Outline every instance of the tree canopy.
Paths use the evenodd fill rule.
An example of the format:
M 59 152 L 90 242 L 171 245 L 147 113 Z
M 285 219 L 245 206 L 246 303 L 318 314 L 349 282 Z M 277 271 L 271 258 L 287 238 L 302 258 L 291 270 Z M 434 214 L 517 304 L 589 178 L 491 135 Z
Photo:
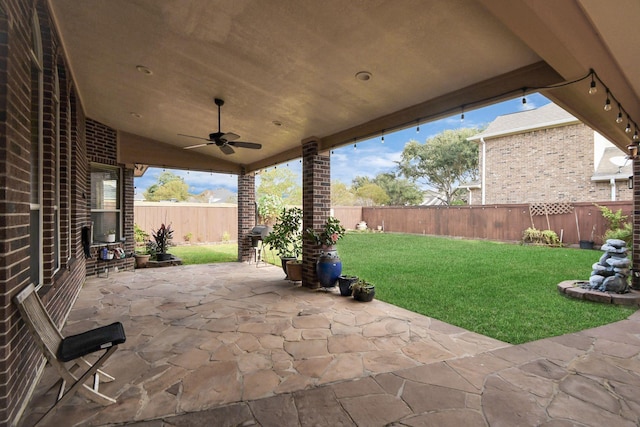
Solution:
M 273 169 L 260 172 L 260 181 L 256 191 L 258 199 L 266 195 L 276 195 L 280 197 L 285 205 L 296 205 L 298 206 L 302 204 L 302 193 L 301 180 L 298 174 L 287 168 L 273 168 Z
M 399 168 L 400 173 L 411 180 L 421 182 L 433 188 L 443 195 L 445 203 L 449 205 L 454 201 L 457 188 L 460 183 L 477 179 L 478 173 L 478 145 L 466 139 L 478 133 L 478 129 L 462 128 L 455 130 L 446 130 L 426 140 L 425 145 L 413 140 L 408 143 L 403 150 Z
M 359 199 L 360 204 L 365 205 L 390 205 L 394 206 L 415 205 L 420 203 L 423 199 L 422 192 L 416 183 L 404 178 L 399 178 L 393 173 L 381 173 L 373 178 L 357 176 L 353 179 L 353 191 Z
M 183 178 L 178 176 L 173 173 L 168 171 L 165 171 L 160 174 L 156 183 L 151 185 L 144 192 L 144 196 L 146 200 L 153 201 L 171 200 L 174 201 L 185 201 L 189 199 L 188 185 Z

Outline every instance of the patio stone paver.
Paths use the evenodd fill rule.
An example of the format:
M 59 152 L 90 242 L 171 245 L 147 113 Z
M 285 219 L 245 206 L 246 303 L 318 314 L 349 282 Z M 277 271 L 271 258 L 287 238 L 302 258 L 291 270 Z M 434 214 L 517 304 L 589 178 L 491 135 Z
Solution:
M 75 396 L 54 415 L 51 425 L 132 425 L 144 427 L 185 426 L 402 426 L 509 426 L 520 425 L 563 426 L 640 425 L 640 316 L 637 312 L 627 320 L 573 334 L 512 346 L 378 301 L 362 304 L 333 292 L 307 290 L 285 281 L 279 268 L 234 263 L 198 266 L 183 266 L 113 274 L 107 279 L 88 279 L 64 328 L 65 335 L 117 320 L 124 323 L 128 338 L 104 368 L 117 379 L 100 387 L 119 401 L 104 408 Z M 54 376 L 47 367 L 27 409 L 21 425 L 30 426 L 52 402 Z

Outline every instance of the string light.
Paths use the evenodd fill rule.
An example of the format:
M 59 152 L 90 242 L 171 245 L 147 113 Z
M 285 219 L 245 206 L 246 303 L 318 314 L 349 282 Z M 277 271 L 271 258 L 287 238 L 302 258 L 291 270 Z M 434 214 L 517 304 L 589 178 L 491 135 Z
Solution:
M 357 150 L 357 145 L 355 142 L 353 146 L 354 151 Z
M 631 131 L 630 121 L 628 120 L 630 120 L 628 114 L 627 116 L 627 124 L 625 130 L 626 133 L 630 133 Z
M 592 95 L 596 94 L 598 90 L 597 89 L 596 83 L 595 80 L 595 71 L 594 73 L 592 69 L 591 77 L 592 81 L 591 79 L 590 87 L 588 91 L 589 94 Z
M 623 119 L 622 111 L 621 106 L 618 102 L 618 106 L 619 112 L 616 118 L 616 123 L 622 123 Z
M 416 133 L 420 133 L 420 124 L 419 119 L 417 122 Z
M 383 145 L 385 141 L 384 134 L 384 129 L 382 132 L 381 138 L 381 142 Z
M 605 103 L 603 109 L 608 112 L 609 111 L 612 109 L 610 97 L 608 89 L 607 91 L 607 95 Z
M 461 114 L 460 121 L 463 122 L 465 118 L 464 110 L 464 106 L 462 106 L 461 109 Z
M 526 105 L 527 102 L 526 97 L 526 89 L 523 89 L 522 100 L 522 105 Z
M 638 140 L 639 139 L 638 130 L 636 126 L 632 139 L 634 140 Z

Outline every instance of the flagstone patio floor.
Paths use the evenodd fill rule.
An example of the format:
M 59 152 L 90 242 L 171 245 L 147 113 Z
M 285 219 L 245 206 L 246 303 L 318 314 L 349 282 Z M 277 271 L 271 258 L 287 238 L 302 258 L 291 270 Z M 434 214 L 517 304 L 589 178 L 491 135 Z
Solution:
M 111 274 L 108 278 L 88 278 L 62 331 L 65 336 L 116 321 L 124 323 L 127 339 L 103 368 L 117 379 L 100 387 L 103 392 L 117 398 L 116 404 L 104 407 L 75 396 L 51 417 L 50 426 L 133 425 L 143 427 L 180 426 L 529 426 L 637 426 L 640 422 L 640 314 L 636 312 L 628 320 L 573 334 L 514 346 L 378 301 L 362 303 L 340 296 L 338 290 L 310 290 L 285 280 L 281 268 L 240 263 L 229 263 L 128 271 Z M 20 423 L 31 426 L 55 400 L 53 370 L 47 366 Z

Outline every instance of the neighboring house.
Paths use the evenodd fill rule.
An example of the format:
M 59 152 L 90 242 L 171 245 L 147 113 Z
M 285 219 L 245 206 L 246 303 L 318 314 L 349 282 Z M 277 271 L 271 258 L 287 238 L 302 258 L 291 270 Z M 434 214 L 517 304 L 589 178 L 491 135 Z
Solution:
M 626 159 L 626 154 L 600 135 L 555 104 L 551 103 L 537 109 L 499 116 L 481 133 L 468 139 L 479 143 L 479 181 L 461 186 L 469 191 L 469 205 L 556 202 L 574 202 L 632 200 L 634 191 L 628 188 L 629 177 L 633 175 L 631 161 Z

